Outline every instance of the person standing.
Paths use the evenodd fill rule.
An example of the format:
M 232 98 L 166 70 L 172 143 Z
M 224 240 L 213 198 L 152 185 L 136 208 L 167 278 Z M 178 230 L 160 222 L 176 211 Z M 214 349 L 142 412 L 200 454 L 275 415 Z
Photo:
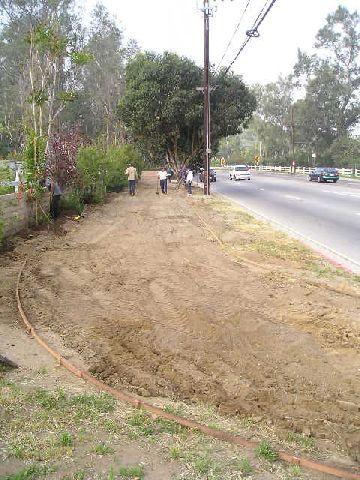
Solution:
M 193 177 L 193 173 L 191 169 L 189 169 L 186 176 L 186 185 L 188 193 L 188 195 L 192 195 L 192 187 Z
M 160 185 L 162 193 L 166 195 L 167 193 L 167 180 L 168 176 L 167 171 L 165 167 L 163 167 L 158 173 L 158 177 L 160 181 Z
M 49 177 L 46 181 L 45 184 L 50 192 L 50 215 L 53 220 L 55 220 L 58 218 L 60 211 L 60 201 L 62 193 L 61 187 L 60 186 L 58 182 L 52 178 Z
M 130 163 L 125 171 L 125 176 L 126 174 L 128 178 L 129 192 L 130 195 L 133 196 L 135 195 L 135 191 L 136 181 L 138 178 L 138 176 L 136 168 Z

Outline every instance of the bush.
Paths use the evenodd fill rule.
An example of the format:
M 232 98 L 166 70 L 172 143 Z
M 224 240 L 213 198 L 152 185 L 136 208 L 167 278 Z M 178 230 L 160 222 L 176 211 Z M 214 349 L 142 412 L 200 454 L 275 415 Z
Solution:
M 106 153 L 106 166 L 107 170 L 106 179 L 106 186 L 109 191 L 119 191 L 127 185 L 127 179 L 125 172 L 128 164 L 131 163 L 136 167 L 139 175 L 141 174 L 142 166 L 143 163 L 140 155 L 131 144 L 127 144 L 119 147 L 109 147 Z
M 2 182 L 13 181 L 14 179 L 14 174 L 12 170 L 9 167 L 5 166 L 0 166 L 0 183 Z M 10 186 L 6 186 L 0 185 L 0 195 L 2 195 L 15 192 L 14 191 L 14 187 Z
M 90 146 L 79 149 L 77 156 L 77 165 L 80 176 L 80 183 L 83 188 L 83 200 L 87 203 L 101 203 L 105 195 L 105 185 L 106 165 L 104 152 L 96 146 Z
M 71 212 L 80 215 L 83 213 L 84 207 L 84 203 L 82 198 L 82 194 L 78 191 L 77 190 L 70 193 L 63 196 L 62 195 L 61 202 L 61 208 L 62 210 Z
M 106 150 L 97 145 L 84 147 L 79 150 L 77 157 L 77 165 L 80 176 L 80 184 L 83 190 L 83 200 L 87 203 L 101 203 L 104 199 L 106 191 L 114 191 L 119 192 L 127 185 L 127 179 L 125 173 L 128 164 L 131 163 L 136 167 L 140 176 L 143 162 L 140 155 L 132 145 L 127 144 L 119 147 L 111 146 Z

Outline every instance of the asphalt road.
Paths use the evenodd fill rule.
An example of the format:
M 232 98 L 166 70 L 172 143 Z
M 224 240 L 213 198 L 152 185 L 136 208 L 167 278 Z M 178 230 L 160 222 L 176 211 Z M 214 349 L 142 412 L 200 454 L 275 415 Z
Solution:
M 218 182 L 210 184 L 213 190 L 222 194 L 250 210 L 255 214 L 265 218 L 281 230 L 286 231 L 356 273 L 360 273 L 360 181 L 341 180 L 337 183 L 323 183 L 309 182 L 305 176 L 296 176 L 276 174 L 252 173 L 252 180 L 230 181 L 227 172 L 218 172 Z

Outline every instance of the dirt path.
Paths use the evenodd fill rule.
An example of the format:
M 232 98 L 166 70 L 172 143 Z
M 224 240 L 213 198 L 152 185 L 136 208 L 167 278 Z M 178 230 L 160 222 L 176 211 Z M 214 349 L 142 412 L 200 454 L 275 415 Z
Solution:
M 218 230 L 233 241 L 237 234 L 221 215 L 198 200 L 171 189 L 167 197 L 155 195 L 153 176 L 145 173 L 138 197 L 120 194 L 52 244 L 43 245 L 32 252 L 22 288 L 25 306 L 33 323 L 61 335 L 66 346 L 78 350 L 92 372 L 111 384 L 144 396 L 177 398 L 207 402 L 217 405 L 221 412 L 266 418 L 277 425 L 320 438 L 334 440 L 348 446 L 354 459 L 358 454 L 360 372 L 359 333 L 360 301 L 356 290 L 325 288 L 295 270 L 291 263 L 270 261 L 262 268 L 239 262 L 224 252 L 203 228 L 194 212 L 194 207 Z M 263 257 L 251 255 L 252 261 L 263 262 Z M 277 268 L 286 268 L 282 276 Z

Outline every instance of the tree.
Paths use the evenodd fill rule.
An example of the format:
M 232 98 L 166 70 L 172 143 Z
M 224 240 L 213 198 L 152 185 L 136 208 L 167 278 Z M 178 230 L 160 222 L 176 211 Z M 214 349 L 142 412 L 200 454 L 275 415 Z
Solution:
M 319 155 L 329 147 L 336 138 L 348 135 L 360 120 L 360 100 L 359 96 L 360 82 L 360 66 L 359 62 L 360 44 L 360 15 L 356 12 L 350 13 L 345 7 L 339 6 L 337 10 L 328 16 L 326 23 L 318 32 L 315 45 L 319 53 L 310 56 L 300 51 L 294 71 L 300 83 L 304 84 L 306 91 L 305 97 L 299 104 L 299 121 L 302 135 L 307 142 L 314 145 Z
M 203 120 L 202 95 L 197 89 L 202 83 L 202 70 L 189 59 L 167 52 L 161 55 L 148 52 L 137 55 L 126 67 L 126 85 L 124 95 L 119 104 L 119 116 L 126 126 L 129 135 L 138 145 L 142 152 L 152 159 L 167 159 L 176 172 L 186 165 L 200 163 L 203 146 Z M 221 73 L 212 75 L 212 83 L 215 88 L 211 96 L 211 107 L 212 127 L 211 132 L 212 144 L 216 150 L 220 137 L 238 132 L 248 122 L 255 107 L 255 100 L 238 76 Z
M 78 77 L 80 85 L 78 100 L 74 104 L 73 119 L 80 113 L 87 134 L 93 137 L 104 135 L 106 144 L 115 143 L 122 139 L 122 131 L 117 112 L 117 105 L 124 88 L 124 79 L 125 63 L 127 59 L 134 54 L 137 48 L 136 43 L 132 41 L 126 44 L 124 40 L 122 31 L 111 17 L 103 5 L 98 4 L 93 11 L 90 31 L 85 46 L 86 50 L 92 57 L 93 61 L 85 66 Z

